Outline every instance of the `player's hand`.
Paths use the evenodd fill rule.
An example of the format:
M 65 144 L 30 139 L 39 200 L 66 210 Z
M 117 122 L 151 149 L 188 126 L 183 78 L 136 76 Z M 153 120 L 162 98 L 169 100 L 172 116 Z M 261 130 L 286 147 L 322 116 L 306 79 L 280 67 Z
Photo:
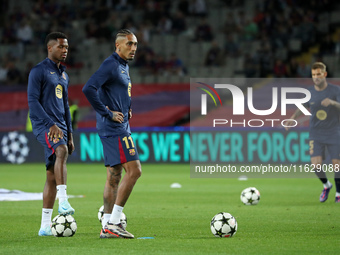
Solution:
M 73 139 L 72 133 L 68 133 L 68 140 L 67 144 L 68 150 L 69 155 L 70 155 L 74 152 L 75 148 L 74 144 Z
M 123 113 L 115 111 L 110 110 L 108 106 L 106 106 L 107 109 L 111 111 L 113 115 L 112 120 L 120 123 L 123 123 L 124 119 L 124 117 Z
M 58 140 L 63 138 L 63 133 L 61 129 L 55 124 L 51 127 L 50 127 L 48 135 L 49 140 L 54 141 L 54 143 L 59 142 L 57 141 L 60 141 Z
M 132 117 L 132 108 L 131 110 L 130 108 L 129 113 L 128 119 L 131 119 Z
M 295 122 L 291 120 L 287 121 L 286 122 L 285 130 L 288 131 L 291 127 L 294 123 L 295 125 Z M 295 119 L 293 118 L 291 117 L 291 119 Z
M 329 105 L 333 105 L 333 100 L 332 100 L 328 98 L 324 98 L 326 99 L 322 100 L 321 105 L 325 107 L 328 107 Z

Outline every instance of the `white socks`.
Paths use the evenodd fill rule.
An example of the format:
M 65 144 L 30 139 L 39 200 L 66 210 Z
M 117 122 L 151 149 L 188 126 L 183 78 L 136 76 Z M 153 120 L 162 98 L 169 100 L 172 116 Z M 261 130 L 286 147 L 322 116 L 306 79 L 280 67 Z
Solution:
M 332 185 L 328 179 L 326 184 L 323 184 L 324 188 L 328 188 L 327 189 L 331 187 Z
M 56 186 L 57 190 L 57 196 L 59 199 L 59 204 L 66 200 L 67 200 L 66 185 L 58 185 Z
M 51 221 L 52 217 L 53 209 L 49 209 L 43 208 L 42 210 L 41 227 L 41 228 L 45 228 L 46 227 L 51 226 Z
M 338 196 L 340 196 L 340 192 L 336 192 L 336 196 L 335 194 L 336 198 Z
M 115 224 L 119 224 L 120 222 L 121 213 L 122 213 L 124 207 L 122 207 L 118 205 L 115 204 L 113 208 L 109 222 Z
M 108 213 L 104 213 L 102 220 L 102 227 L 104 228 L 107 223 L 109 222 L 111 216 L 112 215 Z

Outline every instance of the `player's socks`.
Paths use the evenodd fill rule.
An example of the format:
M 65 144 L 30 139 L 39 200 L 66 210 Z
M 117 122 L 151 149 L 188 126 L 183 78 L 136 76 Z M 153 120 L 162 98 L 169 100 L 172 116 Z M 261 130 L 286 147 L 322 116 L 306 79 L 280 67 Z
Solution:
M 113 210 L 111 214 L 109 222 L 115 224 L 119 224 L 120 222 L 121 213 L 122 213 L 124 207 L 120 206 L 115 204 L 113 208 Z
M 327 182 L 323 184 L 323 185 L 325 189 L 330 189 L 328 188 L 332 187 L 332 185 L 328 179 Z
M 67 186 L 65 185 L 57 185 L 57 196 L 59 199 L 59 204 L 60 204 L 66 200 L 67 200 L 67 195 L 66 190 Z
M 336 195 L 334 196 L 338 197 L 339 196 L 340 198 L 340 192 L 336 192 Z
M 108 213 L 104 213 L 102 220 L 102 227 L 103 229 L 108 222 L 109 222 L 111 216 L 112 215 Z
M 51 221 L 52 217 L 53 209 L 49 209 L 43 208 L 42 210 L 41 227 L 41 228 L 45 228 L 49 226 L 51 226 Z

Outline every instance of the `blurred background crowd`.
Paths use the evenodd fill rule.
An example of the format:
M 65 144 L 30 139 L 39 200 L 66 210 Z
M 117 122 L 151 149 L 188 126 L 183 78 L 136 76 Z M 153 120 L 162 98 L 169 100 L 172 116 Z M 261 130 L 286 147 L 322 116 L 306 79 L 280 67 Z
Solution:
M 310 77 L 310 63 L 315 60 L 324 60 L 328 65 L 332 75 L 336 75 L 337 59 L 340 53 L 340 35 L 338 27 L 340 21 L 339 2 L 330 0 L 214 0 L 101 0 L 97 1 L 65 0 L 57 1 L 47 0 L 19 0 L 15 1 L 1 0 L 0 35 L 0 83 L 5 86 L 27 83 L 27 77 L 31 68 L 46 56 L 44 40 L 49 31 L 61 31 L 67 34 L 69 38 L 70 50 L 67 64 L 72 83 L 84 83 L 100 64 L 114 49 L 113 37 L 120 28 L 128 28 L 136 34 L 139 41 L 138 52 L 135 60 L 131 65 L 131 75 L 135 83 L 166 82 L 172 79 L 176 82 L 189 82 L 188 77 L 211 75 L 215 77 L 221 76 L 268 77 Z
M 0 128 L 6 130 L 22 127 L 27 117 L 27 105 L 23 101 L 26 95 L 7 95 L 3 92 L 26 91 L 29 70 L 47 56 L 44 42 L 46 35 L 52 31 L 60 31 L 67 34 L 70 47 L 66 65 L 71 84 L 70 91 L 71 100 L 80 106 L 80 120 L 84 121 L 79 127 L 95 127 L 95 113 L 82 96 L 81 88 L 100 65 L 114 50 L 114 36 L 119 29 L 126 28 L 134 32 L 139 42 L 135 60 L 130 63 L 130 74 L 133 85 L 143 85 L 133 89 L 137 108 L 134 125 L 144 126 L 175 125 L 182 123 L 188 123 L 189 103 L 188 85 L 191 77 L 205 78 L 210 77 L 244 78 L 263 77 L 284 77 L 301 78 L 310 77 L 310 66 L 315 61 L 322 61 L 327 65 L 329 77 L 339 77 L 340 37 L 340 3 L 335 0 L 145 0 L 62 0 L 58 1 L 48 0 L 1 0 L 0 5 L 0 86 L 0 115 L 4 118 L 10 117 L 12 123 Z M 145 114 L 153 114 L 155 122 L 145 123 Z M 5 102 L 10 97 L 17 99 L 11 99 L 13 106 L 8 107 Z M 152 103 L 146 105 L 145 100 Z M 168 115 L 165 120 L 164 111 Z M 186 94 L 182 93 L 185 86 Z

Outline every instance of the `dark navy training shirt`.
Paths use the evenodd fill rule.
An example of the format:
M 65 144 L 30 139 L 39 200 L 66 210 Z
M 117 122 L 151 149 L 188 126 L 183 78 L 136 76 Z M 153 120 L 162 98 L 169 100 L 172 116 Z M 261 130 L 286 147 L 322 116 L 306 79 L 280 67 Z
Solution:
M 47 58 L 35 66 L 30 72 L 28 82 L 28 101 L 31 121 L 34 135 L 37 135 L 45 131 L 55 124 L 67 135 L 67 132 L 72 132 L 71 119 L 68 102 L 68 92 L 69 78 L 65 71 L 65 66 L 61 65 L 59 69 L 54 61 Z
M 83 92 L 95 110 L 96 112 L 98 134 L 102 137 L 122 135 L 131 133 L 128 118 L 128 113 L 131 106 L 131 81 L 129 75 L 129 68 L 126 61 L 121 58 L 117 53 L 114 53 L 106 59 L 83 87 Z M 124 117 L 123 123 L 119 123 L 112 120 L 112 112 L 105 108 L 108 106 L 110 110 L 123 113 Z
M 321 140 L 327 139 L 334 139 L 334 136 L 340 135 L 340 120 L 339 116 L 340 112 L 333 106 L 324 107 L 320 103 L 326 98 L 328 98 L 335 101 L 340 102 L 340 87 L 330 84 L 324 90 L 320 91 L 315 90 L 315 87 L 313 86 L 309 89 L 311 93 L 311 100 L 305 105 L 311 109 L 312 116 L 310 118 L 310 138 Z

